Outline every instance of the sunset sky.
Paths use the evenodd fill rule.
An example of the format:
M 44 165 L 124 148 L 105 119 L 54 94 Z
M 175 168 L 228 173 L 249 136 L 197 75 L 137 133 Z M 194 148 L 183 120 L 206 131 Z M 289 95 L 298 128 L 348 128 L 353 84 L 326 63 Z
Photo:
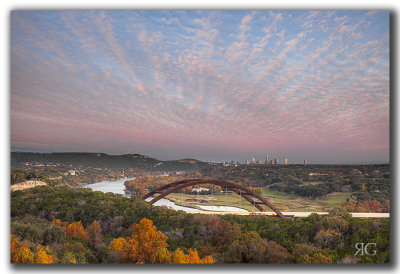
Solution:
M 127 11 L 12 11 L 10 18 L 10 85 L 11 151 L 67 152 L 104 152 L 110 154 L 140 153 L 162 160 L 189 158 L 218 161 L 235 160 L 242 162 L 252 157 L 263 160 L 268 152 L 270 158 L 284 158 L 299 163 L 306 159 L 310 163 L 389 163 L 389 99 L 389 11 L 281 11 L 277 10 L 231 11 Z

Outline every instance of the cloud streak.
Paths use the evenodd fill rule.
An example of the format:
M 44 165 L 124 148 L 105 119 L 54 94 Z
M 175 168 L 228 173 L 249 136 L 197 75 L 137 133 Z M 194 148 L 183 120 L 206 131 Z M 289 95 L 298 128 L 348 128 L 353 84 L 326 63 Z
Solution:
M 231 157 L 242 161 L 253 154 L 260 158 L 267 152 L 284 155 L 298 161 L 306 157 L 311 162 L 389 162 L 389 13 L 382 11 L 373 12 L 363 11 L 98 11 L 14 11 L 11 16 L 11 142 L 14 149 L 23 148 L 58 151 L 102 151 L 110 153 L 138 152 L 163 159 L 186 157 L 221 160 Z M 320 155 L 309 151 L 320 150 Z

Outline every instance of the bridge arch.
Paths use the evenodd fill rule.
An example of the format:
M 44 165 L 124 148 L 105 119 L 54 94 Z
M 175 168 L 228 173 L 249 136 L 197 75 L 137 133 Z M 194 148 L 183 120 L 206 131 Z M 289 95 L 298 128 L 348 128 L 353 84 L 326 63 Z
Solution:
M 272 209 L 278 216 L 284 218 L 283 214 L 266 199 L 257 193 L 248 188 L 244 187 L 232 182 L 220 180 L 200 179 L 187 179 L 178 181 L 168 184 L 162 186 L 148 193 L 141 198 L 144 200 L 156 194 L 159 195 L 154 197 L 147 203 L 152 204 L 172 193 L 184 188 L 195 185 L 208 184 L 218 185 L 236 193 L 246 200 L 262 212 L 265 209 L 261 206 L 264 205 Z

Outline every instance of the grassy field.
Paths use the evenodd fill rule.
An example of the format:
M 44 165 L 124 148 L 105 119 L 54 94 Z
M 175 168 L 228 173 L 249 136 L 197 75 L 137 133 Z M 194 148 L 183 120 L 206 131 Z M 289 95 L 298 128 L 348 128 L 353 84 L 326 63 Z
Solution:
M 317 212 L 326 211 L 336 206 L 343 204 L 352 193 L 335 192 L 318 199 L 314 199 L 272 191 L 266 188 L 262 188 L 262 196 L 266 198 L 277 208 L 282 211 L 304 212 L 315 211 Z M 182 194 L 183 193 L 173 193 L 167 196 L 171 200 L 177 204 L 187 206 L 196 207 L 196 205 L 217 206 L 232 206 L 242 208 L 251 211 L 257 211 L 259 210 L 235 193 L 219 193 L 212 195 Z M 268 207 L 265 211 L 271 211 Z
M 215 206 L 232 206 L 241 208 L 245 209 L 249 211 L 257 211 L 259 210 L 238 195 L 233 193 L 217 193 L 213 195 L 182 194 L 180 193 L 173 193 L 169 195 L 168 194 L 168 198 L 174 202 L 179 205 L 189 205 L 192 207 L 197 207 L 194 205 Z

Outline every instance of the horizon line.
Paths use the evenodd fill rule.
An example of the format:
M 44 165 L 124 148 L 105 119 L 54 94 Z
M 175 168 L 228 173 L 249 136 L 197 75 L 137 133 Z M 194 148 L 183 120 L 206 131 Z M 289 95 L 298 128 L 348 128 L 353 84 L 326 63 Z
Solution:
M 11 153 L 26 153 L 49 154 L 88 154 L 103 154 L 111 156 L 135 155 L 140 155 L 155 159 L 162 162 L 169 161 L 176 161 L 180 160 L 191 159 L 203 162 L 208 162 L 223 163 L 232 161 L 227 160 L 221 161 L 209 160 L 205 161 L 194 158 L 182 158 L 174 160 L 160 160 L 157 158 L 143 154 L 137 153 L 110 154 L 105 152 L 94 152 L 76 151 L 68 152 L 62 151 L 48 152 L 34 151 L 10 150 Z M 249 164 L 238 162 L 239 165 L 252 165 L 275 166 L 279 166 L 300 165 L 304 166 L 313 165 L 390 165 L 390 162 L 377 162 L 345 163 L 308 163 L 308 159 L 306 164 L 302 163 L 296 163 L 280 164 L 268 164 L 264 163 L 260 164 L 249 163 Z

